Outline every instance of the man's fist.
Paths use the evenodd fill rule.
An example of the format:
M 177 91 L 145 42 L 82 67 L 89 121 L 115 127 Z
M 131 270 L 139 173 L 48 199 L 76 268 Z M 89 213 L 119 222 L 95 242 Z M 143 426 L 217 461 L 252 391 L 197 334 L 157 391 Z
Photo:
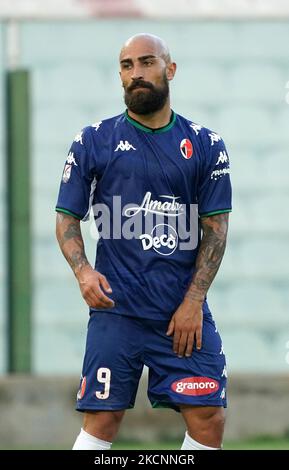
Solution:
M 93 308 L 113 308 L 115 305 L 114 301 L 105 295 L 104 291 L 110 294 L 112 290 L 105 276 L 99 272 L 94 270 L 90 265 L 86 267 L 82 268 L 77 277 L 82 295 L 88 305 Z

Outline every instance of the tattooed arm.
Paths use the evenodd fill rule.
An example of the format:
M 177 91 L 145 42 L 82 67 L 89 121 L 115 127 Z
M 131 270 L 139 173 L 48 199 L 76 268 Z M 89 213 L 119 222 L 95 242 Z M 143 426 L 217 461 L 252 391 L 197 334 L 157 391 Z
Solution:
M 56 234 L 58 242 L 62 252 L 72 269 L 78 281 L 82 295 L 88 305 L 95 308 L 106 308 L 114 306 L 114 302 L 104 294 L 103 289 L 110 294 L 112 291 L 106 277 L 92 268 L 87 259 L 80 227 L 80 221 L 72 216 L 60 212 L 57 213 L 56 226 Z
M 191 356 L 194 342 L 195 340 L 197 349 L 201 349 L 202 337 L 202 322 L 203 318 L 202 307 L 206 294 L 220 266 L 225 251 L 228 225 L 228 213 L 224 213 L 213 216 L 201 218 L 203 234 L 196 262 L 196 269 L 193 276 L 192 281 L 185 295 L 184 300 L 173 316 L 170 322 L 167 333 L 169 335 L 174 334 L 173 350 L 179 357 L 186 356 Z
M 185 297 L 193 301 L 195 300 L 203 302 L 210 286 L 219 268 L 225 251 L 228 226 L 228 213 L 225 213 L 208 217 L 201 219 L 203 234 L 196 262 L 196 269 L 191 283 Z

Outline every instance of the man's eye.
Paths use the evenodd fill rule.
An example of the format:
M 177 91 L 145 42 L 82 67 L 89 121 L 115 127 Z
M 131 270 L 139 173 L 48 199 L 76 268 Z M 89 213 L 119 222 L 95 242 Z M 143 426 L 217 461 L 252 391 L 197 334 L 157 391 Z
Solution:
M 130 68 L 131 68 L 131 64 L 127 64 L 129 63 L 125 64 L 122 64 L 122 68 L 126 70 Z
M 152 65 L 153 62 L 151 61 L 144 61 L 144 65 Z

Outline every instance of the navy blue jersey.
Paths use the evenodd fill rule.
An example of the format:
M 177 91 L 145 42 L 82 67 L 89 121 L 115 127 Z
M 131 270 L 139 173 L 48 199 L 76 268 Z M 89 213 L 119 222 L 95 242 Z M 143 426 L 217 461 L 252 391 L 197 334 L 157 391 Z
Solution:
M 92 206 L 100 237 L 97 247 L 95 269 L 106 276 L 113 290 L 111 297 L 116 303 L 110 312 L 137 317 L 160 320 L 170 319 L 183 298 L 193 275 L 200 239 L 200 226 L 199 221 L 201 217 L 231 211 L 231 190 L 228 155 L 223 141 L 218 134 L 174 113 L 170 123 L 161 129 L 152 130 L 131 119 L 126 112 L 120 115 L 86 127 L 76 137 L 69 151 L 64 170 L 57 203 L 57 211 L 62 211 L 86 221 Z M 206 300 L 203 307 L 204 313 L 209 310 Z

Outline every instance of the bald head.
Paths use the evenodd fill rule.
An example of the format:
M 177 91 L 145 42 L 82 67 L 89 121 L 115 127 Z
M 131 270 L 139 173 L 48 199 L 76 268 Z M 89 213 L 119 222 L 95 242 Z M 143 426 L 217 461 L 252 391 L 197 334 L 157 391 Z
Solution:
M 131 48 L 138 47 L 148 48 L 156 57 L 162 57 L 166 64 L 171 63 L 171 59 L 168 47 L 166 43 L 159 37 L 151 34 L 145 33 L 141 33 L 131 37 L 126 41 L 121 50 L 120 55 L 120 60 L 122 60 L 125 55 Z

